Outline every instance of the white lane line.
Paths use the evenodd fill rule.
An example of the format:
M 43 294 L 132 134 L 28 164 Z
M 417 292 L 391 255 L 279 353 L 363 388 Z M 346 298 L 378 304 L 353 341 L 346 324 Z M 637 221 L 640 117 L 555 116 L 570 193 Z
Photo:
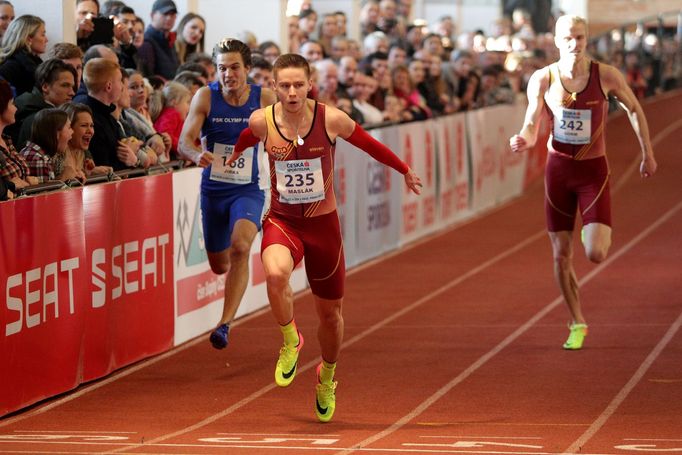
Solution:
M 678 439 L 656 438 L 623 438 L 624 441 L 644 441 L 665 442 L 682 442 L 682 439 Z
M 590 423 L 550 423 L 534 422 L 536 423 L 528 422 L 476 422 L 482 426 L 522 427 L 531 427 L 535 426 L 550 427 L 572 427 L 576 426 L 589 427 Z M 463 421 L 461 422 L 417 422 L 414 424 L 429 427 L 441 427 L 457 425 L 467 425 L 472 423 L 467 421 Z M 602 327 L 601 323 L 599 327 Z
M 460 449 L 430 449 L 422 448 L 418 449 L 396 448 L 386 448 L 366 449 L 356 449 L 360 452 L 385 453 L 415 453 L 420 454 L 429 453 L 470 454 L 505 455 L 558 455 L 554 452 L 548 452 L 534 451 L 530 452 L 516 451 L 504 451 Z M 215 448 L 241 449 L 245 452 L 249 450 L 258 450 L 260 454 L 264 450 L 272 451 L 279 450 L 295 451 L 300 452 L 309 450 L 320 451 L 338 450 L 332 448 L 296 446 L 281 446 L 277 447 L 265 446 L 235 446 L 215 446 Z M 39 451 L 33 450 L 29 451 L 11 450 L 10 451 L 0 450 L 0 453 L 19 454 L 29 454 L 33 455 L 38 454 L 76 454 L 89 455 L 106 453 L 110 452 L 73 452 Z M 177 452 L 170 452 L 167 454 L 156 452 L 135 452 L 135 455 L 170 455 Z M 567 454 L 570 455 L 615 455 L 604 453 L 581 453 L 579 454 Z M 165 447 L 195 447 L 190 445 L 173 445 L 167 444 L 158 446 Z M 194 453 L 186 452 L 181 452 L 185 455 L 206 455 L 206 451 Z M 206 447 L 197 446 L 196 449 L 203 449 Z
M 530 436 L 526 437 L 522 436 L 482 436 L 460 435 L 434 435 L 430 436 L 426 435 L 423 435 L 418 437 L 428 439 L 428 438 L 449 439 L 460 439 L 464 438 L 477 440 L 478 439 L 495 439 L 512 440 L 516 439 L 521 440 L 530 440 L 528 439 L 538 440 L 545 439 L 541 437 Z
M 91 434 L 99 435 L 120 434 L 137 434 L 137 432 L 113 431 L 94 431 L 72 430 L 12 430 L 16 433 L 27 433 L 50 434 L 64 434 L 68 435 Z
M 358 443 L 357 447 L 365 447 L 397 431 L 424 412 L 456 386 L 462 382 L 496 355 L 511 344 L 538 321 L 564 301 L 561 295 L 537 313 L 495 347 L 482 356 L 461 373 L 437 391 L 406 415 L 384 430 Z M 612 263 L 626 253 L 662 224 L 667 221 L 682 208 L 682 201 L 665 213 L 621 248 L 579 280 L 579 285 L 583 286 Z M 339 452 L 339 455 L 352 453 L 355 449 Z M 574 449 L 575 443 L 569 450 Z
M 341 434 L 326 434 L 322 433 L 318 434 L 287 433 L 226 433 L 222 432 L 220 433 L 216 433 L 216 435 L 229 436 L 265 436 L 269 437 L 278 436 L 282 436 L 290 438 L 297 437 L 295 438 L 306 437 L 320 438 L 327 437 L 341 437 Z
M 603 426 L 606 422 L 615 412 L 618 407 L 622 404 L 633 389 L 641 380 L 648 370 L 680 328 L 682 324 L 682 312 L 666 333 L 640 366 L 630 379 L 609 404 L 599 417 L 593 423 L 577 440 L 566 449 L 567 452 L 574 452 L 578 450 L 588 442 Z

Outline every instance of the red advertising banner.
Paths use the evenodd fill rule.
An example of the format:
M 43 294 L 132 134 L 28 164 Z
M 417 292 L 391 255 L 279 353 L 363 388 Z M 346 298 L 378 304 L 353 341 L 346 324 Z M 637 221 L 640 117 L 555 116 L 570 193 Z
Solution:
M 171 176 L 167 174 L 25 198 L 0 204 L 0 279 L 3 287 L 0 317 L 0 416 L 76 387 L 82 382 L 102 377 L 114 370 L 151 355 L 166 351 L 173 345 L 174 320 L 173 239 Z
M 87 309 L 85 283 L 88 277 L 85 253 L 82 195 L 81 188 L 68 191 L 22 199 L 0 204 L 0 278 L 2 287 L 0 313 L 0 415 L 4 414 L 77 386 L 80 381 L 78 365 L 82 339 L 82 330 Z
M 108 374 L 115 369 L 151 355 L 162 352 L 172 347 L 174 326 L 173 235 L 172 178 L 171 173 L 155 176 L 84 188 L 85 237 L 88 269 L 90 273 L 87 285 L 89 310 L 86 318 L 84 353 L 85 362 L 83 376 L 86 381 Z

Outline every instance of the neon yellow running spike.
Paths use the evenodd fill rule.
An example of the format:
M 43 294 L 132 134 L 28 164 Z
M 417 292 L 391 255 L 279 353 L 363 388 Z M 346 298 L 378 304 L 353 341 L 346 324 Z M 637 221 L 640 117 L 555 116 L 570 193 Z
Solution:
M 297 362 L 299 353 L 304 343 L 303 335 L 298 331 L 299 343 L 297 346 L 291 346 L 284 343 L 280 350 L 279 357 L 276 365 L 275 374 L 275 381 L 278 386 L 285 387 L 289 385 L 293 380 L 295 376 L 297 368 Z
M 318 383 L 316 386 L 316 415 L 321 422 L 328 422 L 332 419 L 335 409 L 335 390 L 337 386 L 337 381 L 333 381 L 329 383 L 320 383 L 319 380 L 322 363 L 317 368 L 317 373 Z
M 573 323 L 569 325 L 570 334 L 566 341 L 563 345 L 563 348 L 567 350 L 577 350 L 581 349 L 585 338 L 588 332 L 588 328 L 587 324 L 582 323 L 578 324 L 577 323 Z

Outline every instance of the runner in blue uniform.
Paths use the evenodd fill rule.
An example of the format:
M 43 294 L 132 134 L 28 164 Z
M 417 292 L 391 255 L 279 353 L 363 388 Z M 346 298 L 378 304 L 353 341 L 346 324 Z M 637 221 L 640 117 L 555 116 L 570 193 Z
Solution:
M 261 176 L 262 150 L 260 143 L 250 149 L 231 165 L 225 165 L 242 130 L 248 126 L 249 117 L 253 111 L 276 102 L 276 96 L 271 90 L 247 84 L 247 75 L 251 66 L 251 53 L 247 45 L 235 39 L 224 39 L 214 47 L 213 56 L 217 69 L 218 81 L 200 89 L 194 97 L 180 139 L 179 149 L 181 154 L 203 168 L 201 187 L 201 200 L 203 232 L 209 263 L 213 272 L 217 274 L 226 274 L 223 314 L 216 328 L 210 335 L 210 342 L 217 349 L 224 349 L 228 343 L 229 325 L 235 315 L 247 286 L 249 277 L 248 261 L 251 245 L 257 233 L 261 228 L 261 218 L 263 213 L 264 193 L 268 180 L 267 171 Z

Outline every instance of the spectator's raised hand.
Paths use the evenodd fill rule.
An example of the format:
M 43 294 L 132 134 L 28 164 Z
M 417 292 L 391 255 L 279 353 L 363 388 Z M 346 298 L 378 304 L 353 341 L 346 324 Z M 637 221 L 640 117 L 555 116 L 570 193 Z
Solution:
M 128 27 L 118 21 L 114 26 L 114 36 L 120 43 L 124 45 L 128 45 L 132 44 L 133 38 Z
M 91 21 L 92 15 L 87 15 L 86 17 L 79 20 L 76 25 L 77 38 L 87 38 L 94 30 L 94 24 L 92 20 Z

